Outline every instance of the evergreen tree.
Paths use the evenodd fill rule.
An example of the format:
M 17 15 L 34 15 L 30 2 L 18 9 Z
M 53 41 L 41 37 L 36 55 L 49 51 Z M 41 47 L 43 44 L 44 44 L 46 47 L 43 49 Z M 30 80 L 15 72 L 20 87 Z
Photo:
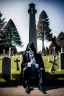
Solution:
M 4 42 L 7 47 L 8 44 L 9 47 L 15 44 L 19 46 L 22 46 L 22 44 L 20 36 L 14 23 L 12 20 L 13 19 L 10 19 L 5 27 L 5 32 L 4 36 L 5 38 Z
M 3 15 L 0 11 L 0 33 L 2 31 L 4 27 L 6 22 L 5 21 L 4 22 L 5 18 L 2 18 L 2 14 Z
M 38 22 L 36 32 L 37 30 L 37 38 L 41 39 L 42 41 L 42 50 L 44 47 L 44 41 L 45 39 L 49 41 L 53 40 L 52 39 L 52 35 L 51 30 L 49 26 L 49 20 L 47 15 L 45 11 L 43 10 L 39 16 L 39 21 Z
M 3 36 L 5 24 L 6 22 L 5 23 L 5 18 L 2 18 L 3 15 L 0 11 L 0 52 L 2 52 L 3 47 L 4 49 L 3 39 L 4 37 Z
M 58 45 L 59 46 L 63 48 L 63 52 L 64 50 L 64 32 L 60 32 L 58 36 L 57 37 L 56 41 Z
M 57 44 L 61 47 L 64 47 L 64 32 L 60 32 L 56 40 Z
M 60 46 L 57 44 L 56 39 L 57 39 L 55 35 L 52 40 L 52 42 L 49 47 L 49 50 L 52 55 L 53 48 L 55 45 L 55 50 L 57 54 L 59 50 L 60 52 Z

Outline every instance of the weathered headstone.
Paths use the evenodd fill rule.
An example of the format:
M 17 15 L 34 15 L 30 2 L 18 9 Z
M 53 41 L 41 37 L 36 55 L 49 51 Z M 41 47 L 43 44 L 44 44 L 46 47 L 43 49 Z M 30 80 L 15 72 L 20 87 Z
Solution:
M 2 60 L 2 77 L 5 78 L 11 78 L 11 59 L 8 57 L 4 57 Z
M 50 61 L 48 56 L 48 63 Z
M 3 56 L 5 56 L 5 49 L 3 49 Z
M 19 67 L 18 62 L 19 62 L 21 61 L 17 59 L 13 62 L 16 62 L 16 70 L 20 70 Z
M 57 52 L 56 54 L 55 59 L 56 61 L 58 57 L 57 56 Z
M 63 53 L 64 49 L 62 46 L 61 49 L 61 53 Z
M 53 54 L 53 59 L 52 68 L 51 66 L 50 71 L 55 71 L 54 65 L 55 63 L 55 45 L 53 48 L 54 56 Z
M 60 70 L 64 70 L 64 52 L 62 53 L 60 53 Z
M 9 58 L 11 55 L 11 47 L 9 47 Z
M 58 51 L 58 60 L 60 57 L 60 51 Z

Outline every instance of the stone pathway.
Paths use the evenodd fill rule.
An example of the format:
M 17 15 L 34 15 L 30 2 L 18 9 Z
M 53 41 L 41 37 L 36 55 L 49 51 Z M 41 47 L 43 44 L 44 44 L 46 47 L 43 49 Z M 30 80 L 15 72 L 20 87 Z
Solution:
M 37 88 L 39 87 L 32 87 L 31 86 L 30 91 L 31 89 L 30 94 L 28 94 L 26 93 L 24 88 L 21 86 L 18 86 L 14 87 L 0 87 L 0 96 L 64 96 L 64 87 L 60 86 L 43 86 L 43 92 L 42 92 Z

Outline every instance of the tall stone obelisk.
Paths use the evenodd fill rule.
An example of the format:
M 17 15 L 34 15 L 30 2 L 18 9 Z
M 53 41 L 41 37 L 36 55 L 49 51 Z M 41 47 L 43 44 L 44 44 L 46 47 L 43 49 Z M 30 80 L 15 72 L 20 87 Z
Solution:
M 30 5 L 29 3 L 29 10 L 28 8 L 29 18 L 29 42 L 33 42 L 35 45 L 36 51 L 37 49 L 37 44 L 36 31 L 36 26 L 35 15 L 37 11 L 35 9 L 35 4 L 31 3 Z

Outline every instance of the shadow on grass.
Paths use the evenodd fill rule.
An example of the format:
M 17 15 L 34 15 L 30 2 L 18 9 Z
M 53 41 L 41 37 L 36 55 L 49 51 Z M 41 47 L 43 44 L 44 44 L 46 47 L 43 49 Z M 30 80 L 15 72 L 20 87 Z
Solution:
M 47 91 L 56 89 L 60 88 L 64 88 L 64 86 L 42 86 L 42 90 L 40 90 L 42 93 L 47 94 Z M 36 84 L 36 87 L 35 85 L 31 85 L 29 88 L 29 93 L 30 95 L 31 91 L 35 90 L 33 89 L 36 88 L 39 90 L 39 88 Z
M 45 95 L 46 94 L 48 93 L 45 91 L 52 90 L 60 88 L 64 88 L 64 86 L 42 86 L 42 91 Z

